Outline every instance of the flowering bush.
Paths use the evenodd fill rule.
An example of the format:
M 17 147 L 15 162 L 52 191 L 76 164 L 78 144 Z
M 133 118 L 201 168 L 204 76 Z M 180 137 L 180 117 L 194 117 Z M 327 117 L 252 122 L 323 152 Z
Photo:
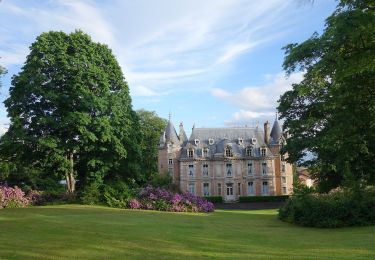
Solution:
M 25 207 L 29 205 L 29 200 L 25 195 L 25 194 L 20 188 L 16 187 L 13 188 L 5 186 L 0 186 L 0 208 L 14 208 Z
M 128 204 L 129 208 L 134 209 L 150 209 L 164 211 L 187 212 L 210 212 L 214 211 L 214 205 L 210 202 L 203 198 L 195 196 L 189 193 L 177 194 L 179 193 L 174 194 L 165 189 L 159 188 L 155 188 L 151 186 L 148 186 L 139 192 L 138 196 L 138 200 L 136 199 L 131 200 Z

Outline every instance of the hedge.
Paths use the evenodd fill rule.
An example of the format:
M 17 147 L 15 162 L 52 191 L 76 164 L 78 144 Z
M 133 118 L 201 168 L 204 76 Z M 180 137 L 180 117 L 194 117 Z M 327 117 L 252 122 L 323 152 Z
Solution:
M 222 196 L 205 196 L 204 199 L 213 203 L 222 203 L 223 201 L 223 200 Z
M 375 190 L 364 190 L 359 193 L 344 191 L 335 192 L 327 194 L 310 194 L 291 196 L 279 210 L 279 218 L 284 221 L 303 226 L 332 228 L 337 227 L 351 226 L 370 225 L 375 224 Z
M 239 198 L 239 202 L 282 202 L 286 201 L 289 197 L 288 195 L 282 195 L 278 196 L 240 196 Z

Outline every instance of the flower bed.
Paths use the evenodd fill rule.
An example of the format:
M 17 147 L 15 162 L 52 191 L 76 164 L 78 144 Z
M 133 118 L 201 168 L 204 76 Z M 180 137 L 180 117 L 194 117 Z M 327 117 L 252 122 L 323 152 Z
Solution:
M 25 207 L 29 205 L 30 201 L 25 195 L 25 194 L 20 188 L 16 187 L 12 188 L 13 187 L 1 186 L 0 187 L 0 209 L 3 208 L 14 208 Z
M 208 201 L 203 198 L 195 196 L 189 193 L 177 194 L 179 193 L 174 194 L 164 189 L 160 188 L 155 188 L 151 186 L 147 186 L 146 188 L 142 189 L 136 198 L 129 201 L 128 207 L 132 209 L 145 209 L 165 211 L 184 212 L 210 212 L 214 211 L 214 204 Z

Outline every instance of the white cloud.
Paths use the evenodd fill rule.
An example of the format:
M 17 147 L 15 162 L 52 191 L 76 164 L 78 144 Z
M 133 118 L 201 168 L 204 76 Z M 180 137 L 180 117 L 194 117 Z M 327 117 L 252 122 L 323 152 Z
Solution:
M 1 3 L 0 16 L 12 14 L 12 21 L 0 29 L 1 34 L 6 36 L 1 36 L 2 44 L 0 48 L 0 56 L 3 57 L 3 61 L 6 66 L 19 65 L 23 63 L 29 51 L 28 47 L 38 34 L 51 30 L 70 32 L 80 29 L 87 33 L 96 41 L 115 46 L 116 44 L 113 27 L 103 16 L 98 8 L 95 7 L 91 2 L 85 1 L 59 0 L 45 4 L 45 8 L 23 7 L 7 2 Z M 12 28 L 9 24 L 13 21 L 20 24 L 17 28 Z
M 219 88 L 211 89 L 211 94 L 215 97 L 219 98 L 227 102 L 240 109 L 239 111 L 234 113 L 231 119 L 225 122 L 227 124 L 231 124 L 249 122 L 257 118 L 268 117 L 266 116 L 274 115 L 277 107 L 277 101 L 284 92 L 292 88 L 292 84 L 300 82 L 303 78 L 303 72 L 299 72 L 297 73 L 292 73 L 288 78 L 282 73 L 274 75 L 265 75 L 267 83 L 263 86 L 246 87 L 236 91 L 232 92 Z
M 160 94 L 145 86 L 137 85 L 139 86 L 131 86 L 130 89 L 132 95 L 137 96 L 145 96 L 150 97 L 155 96 L 159 96 Z
M 8 130 L 9 129 L 1 126 L 0 127 L 0 136 L 4 135 Z

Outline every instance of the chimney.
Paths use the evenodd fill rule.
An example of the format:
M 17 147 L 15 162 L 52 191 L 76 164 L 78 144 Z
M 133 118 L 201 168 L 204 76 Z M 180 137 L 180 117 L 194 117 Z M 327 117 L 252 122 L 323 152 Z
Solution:
M 269 134 L 269 123 L 267 120 L 264 124 L 264 140 L 266 144 L 269 144 L 269 137 L 270 139 Z

